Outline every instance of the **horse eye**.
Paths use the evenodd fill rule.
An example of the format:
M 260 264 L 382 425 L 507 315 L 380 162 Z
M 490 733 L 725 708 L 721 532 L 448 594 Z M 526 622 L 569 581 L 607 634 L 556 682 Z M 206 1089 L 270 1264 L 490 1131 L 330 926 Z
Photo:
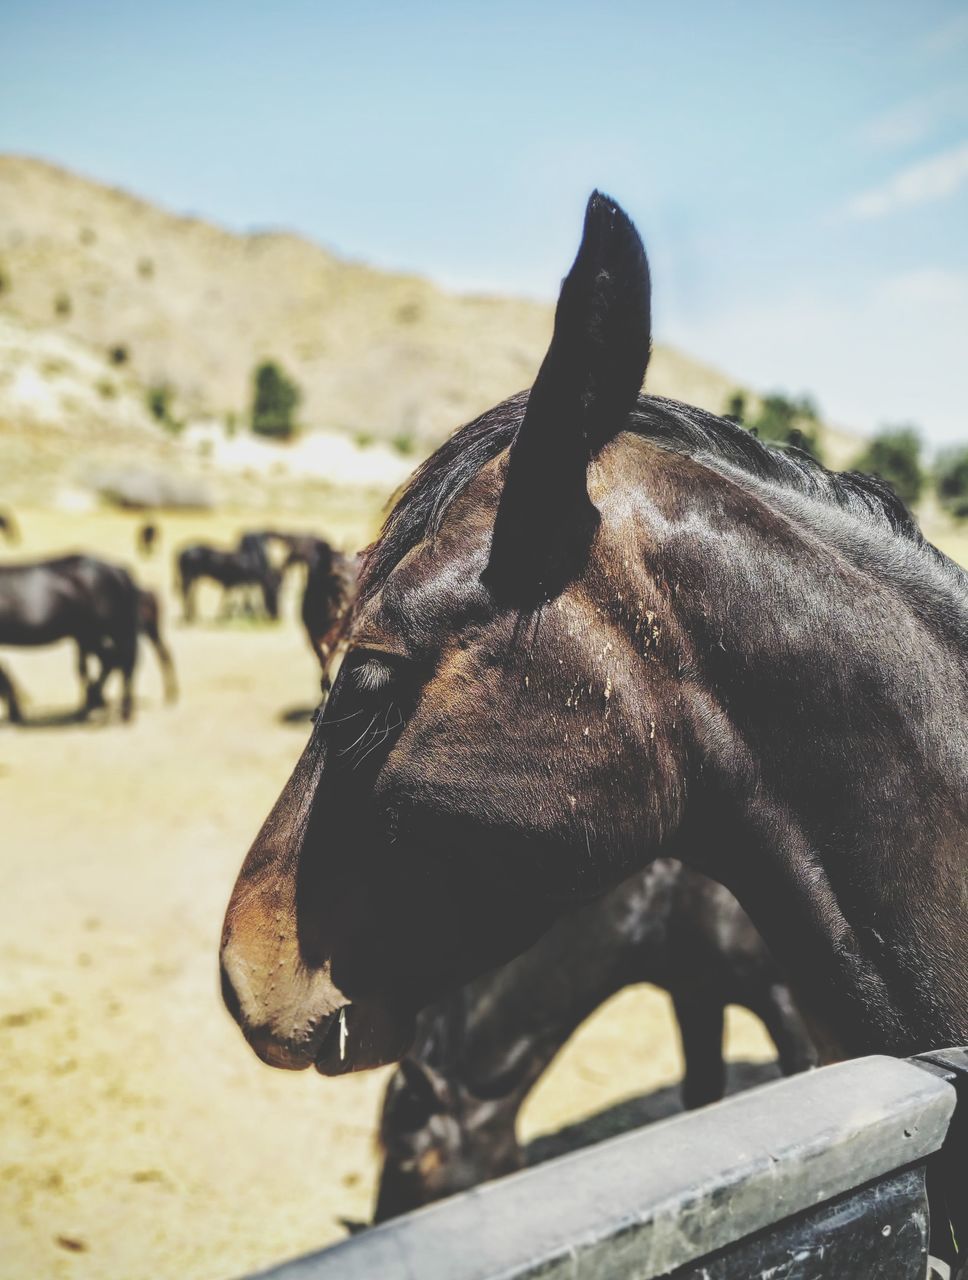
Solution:
M 389 664 L 372 656 L 353 670 L 353 678 L 359 691 L 365 693 L 375 693 L 386 687 L 392 681 L 393 671 Z

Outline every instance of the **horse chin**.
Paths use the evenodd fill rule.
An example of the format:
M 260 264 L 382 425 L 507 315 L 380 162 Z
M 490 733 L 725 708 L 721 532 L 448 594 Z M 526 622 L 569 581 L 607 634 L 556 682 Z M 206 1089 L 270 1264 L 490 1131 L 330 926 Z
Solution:
M 317 1071 L 324 1076 L 337 1076 L 390 1064 L 399 1061 L 411 1047 L 415 1032 L 415 1015 L 409 1011 L 393 1010 L 380 1006 L 350 1003 L 331 1016 L 317 1051 L 314 1064 Z

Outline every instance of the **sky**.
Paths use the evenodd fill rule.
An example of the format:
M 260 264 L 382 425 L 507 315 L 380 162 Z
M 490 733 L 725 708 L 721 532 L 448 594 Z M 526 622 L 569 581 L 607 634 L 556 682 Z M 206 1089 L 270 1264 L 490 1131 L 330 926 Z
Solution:
M 812 3 L 619 2 L 570 3 L 288 0 L 253 3 L 1 0 L 0 150 L 38 155 L 161 203 L 239 229 L 290 227 L 350 257 L 428 275 L 448 287 L 554 298 L 577 244 L 584 202 L 593 186 L 618 198 L 640 227 L 653 265 L 655 335 L 759 388 L 814 393 L 827 417 L 854 430 L 914 421 L 934 445 L 968 437 L 968 6 L 946 0 L 816 0 Z

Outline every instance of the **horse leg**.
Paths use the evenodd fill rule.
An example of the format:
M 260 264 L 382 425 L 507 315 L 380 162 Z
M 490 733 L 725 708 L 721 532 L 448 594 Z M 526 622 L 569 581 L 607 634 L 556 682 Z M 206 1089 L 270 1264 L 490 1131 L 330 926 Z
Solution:
M 706 992 L 692 991 L 672 992 L 674 1006 L 679 1026 L 684 1060 L 684 1074 L 681 1089 L 683 1104 L 686 1109 L 692 1109 L 720 1100 L 725 1093 L 725 1067 L 723 1055 L 724 1009 L 722 1001 Z
M 775 982 L 755 999 L 751 1000 L 748 1006 L 763 1022 L 777 1049 L 780 1069 L 786 1077 L 815 1067 L 819 1064 L 819 1055 L 787 987 Z
M 8 719 L 11 724 L 23 724 L 23 718 L 15 688 L 12 681 L 3 667 L 0 667 L 0 700 L 6 703 L 8 715 Z
M 86 646 L 79 642 L 79 655 L 78 668 L 84 689 L 84 698 L 78 713 L 78 719 L 86 719 L 93 710 L 105 707 L 104 686 L 115 665 L 109 649 L 99 640 Z M 95 658 L 100 666 L 100 672 L 95 678 L 91 678 L 88 663 L 91 657 Z
M 167 646 L 162 638 L 156 621 L 152 620 L 149 624 L 145 625 L 144 632 L 155 649 L 158 659 L 162 674 L 165 702 L 171 704 L 178 700 L 178 687 L 173 658 Z
M 123 683 L 121 706 L 121 717 L 124 722 L 130 721 L 133 713 L 133 677 L 137 660 L 138 640 L 138 619 L 135 607 L 128 621 L 126 630 L 116 638 L 116 665 L 121 671 Z
M 89 660 L 91 655 L 83 642 L 79 638 L 78 643 L 77 666 L 78 675 L 82 688 L 82 707 L 88 709 L 90 705 L 90 692 L 92 681 L 89 666 Z
M 192 623 L 195 619 L 195 610 L 194 597 L 195 579 L 191 577 L 183 577 L 181 581 L 181 588 L 183 607 L 183 620 L 187 623 Z

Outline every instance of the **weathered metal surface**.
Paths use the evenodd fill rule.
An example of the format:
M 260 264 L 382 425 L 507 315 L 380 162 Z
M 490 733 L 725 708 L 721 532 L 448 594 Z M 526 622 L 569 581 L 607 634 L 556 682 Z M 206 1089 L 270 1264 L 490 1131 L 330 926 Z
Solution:
M 924 1280 L 927 1264 L 928 1229 L 923 1166 L 917 1166 L 829 1201 L 815 1209 L 785 1220 L 698 1262 L 675 1271 L 668 1280 L 901 1280 Z
M 925 1053 L 911 1060 L 951 1084 L 955 1090 L 958 1103 L 942 1148 L 929 1162 L 928 1187 L 931 1218 L 932 1252 L 951 1266 L 954 1274 L 965 1275 L 968 1271 L 968 1136 L 968 1047 L 957 1047 Z
M 264 1273 L 265 1280 L 562 1280 L 646 1280 L 667 1275 L 767 1228 L 922 1161 L 942 1146 L 956 1098 L 952 1085 L 907 1062 L 872 1056 L 765 1086 L 702 1111 L 665 1121 L 480 1188 L 379 1227 L 335 1247 Z

